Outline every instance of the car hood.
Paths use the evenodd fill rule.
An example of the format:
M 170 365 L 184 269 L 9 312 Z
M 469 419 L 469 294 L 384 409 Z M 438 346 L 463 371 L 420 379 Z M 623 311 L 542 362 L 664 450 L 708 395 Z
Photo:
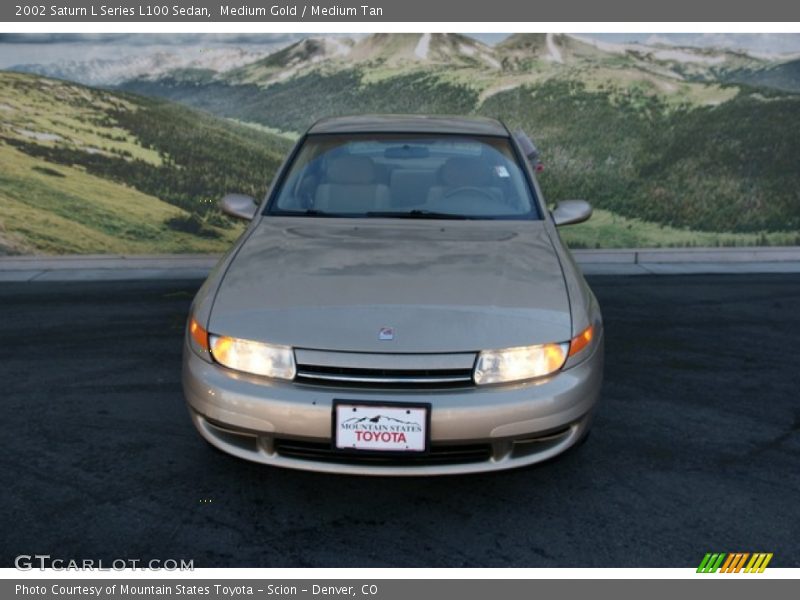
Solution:
M 265 216 L 246 239 L 221 282 L 210 316 L 209 332 L 303 348 L 368 352 L 463 352 L 570 340 L 571 334 L 569 303 L 562 269 L 542 221 L 446 221 L 386 219 L 348 219 Z M 380 329 L 393 328 L 392 340 L 379 339 Z

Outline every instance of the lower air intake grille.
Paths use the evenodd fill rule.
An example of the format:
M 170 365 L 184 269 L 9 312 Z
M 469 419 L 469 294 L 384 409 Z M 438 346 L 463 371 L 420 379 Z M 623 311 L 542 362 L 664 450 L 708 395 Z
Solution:
M 491 455 L 491 447 L 487 444 L 461 445 L 451 446 L 433 446 L 427 454 L 417 454 L 405 456 L 382 456 L 378 455 L 346 454 L 334 451 L 330 444 L 283 439 L 275 439 L 275 451 L 282 456 L 300 459 L 338 463 L 392 466 L 465 464 L 488 461 Z

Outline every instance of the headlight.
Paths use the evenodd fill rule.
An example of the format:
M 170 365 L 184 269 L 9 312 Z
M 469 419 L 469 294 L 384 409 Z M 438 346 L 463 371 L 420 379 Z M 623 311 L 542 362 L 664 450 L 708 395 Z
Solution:
M 221 336 L 210 334 L 209 339 L 211 354 L 216 361 L 225 366 L 235 370 L 268 377 L 290 380 L 294 378 L 296 371 L 293 349 L 287 346 L 279 346 L 225 336 Z
M 565 363 L 569 349 L 569 343 L 552 343 L 547 344 L 498 350 L 484 351 L 480 352 L 474 371 L 474 382 L 479 385 L 525 380 L 548 375 L 560 369 Z

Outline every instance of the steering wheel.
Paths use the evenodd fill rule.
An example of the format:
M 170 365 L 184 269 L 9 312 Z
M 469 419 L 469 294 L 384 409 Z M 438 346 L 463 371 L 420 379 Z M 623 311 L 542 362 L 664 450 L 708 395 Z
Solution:
M 448 198 L 465 193 L 476 193 L 490 200 L 495 200 L 495 197 L 489 191 L 484 188 L 473 186 L 460 186 L 447 191 L 443 195 L 444 198 Z

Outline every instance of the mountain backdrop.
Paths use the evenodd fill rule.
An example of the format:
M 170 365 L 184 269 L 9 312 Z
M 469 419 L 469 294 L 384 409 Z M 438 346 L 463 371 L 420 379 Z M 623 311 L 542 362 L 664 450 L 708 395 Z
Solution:
M 579 197 L 589 199 L 598 210 L 591 222 L 563 231 L 574 247 L 800 244 L 800 62 L 797 57 L 766 58 L 728 49 L 594 42 L 563 34 L 515 34 L 492 46 L 460 34 L 376 34 L 353 40 L 340 37 L 309 37 L 262 57 L 233 49 L 202 61 L 140 56 L 134 65 L 121 61 L 17 66 L 28 74 L 0 74 L 0 152 L 7 154 L 0 169 L 0 245 L 8 252 L 53 252 L 138 250 L 187 251 L 224 248 L 240 229 L 217 212 L 213 202 L 225 191 L 261 192 L 293 138 L 317 119 L 329 115 L 378 112 L 479 114 L 501 118 L 512 128 L 523 127 L 539 145 L 546 166 L 540 180 L 548 201 Z M 121 226 L 128 237 L 103 229 L 106 241 L 83 239 L 81 244 L 47 232 L 50 220 L 29 227 L 29 217 L 73 219 L 94 230 L 103 219 L 75 209 L 101 198 L 78 193 L 81 187 L 115 186 L 123 190 L 127 212 L 146 205 L 154 207 Z M 48 199 L 48 193 L 62 192 L 70 181 L 75 207 Z M 42 77 L 79 80 L 102 89 Z M 115 211 L 113 198 L 105 197 L 104 208 Z M 147 60 L 160 62 L 142 71 Z

